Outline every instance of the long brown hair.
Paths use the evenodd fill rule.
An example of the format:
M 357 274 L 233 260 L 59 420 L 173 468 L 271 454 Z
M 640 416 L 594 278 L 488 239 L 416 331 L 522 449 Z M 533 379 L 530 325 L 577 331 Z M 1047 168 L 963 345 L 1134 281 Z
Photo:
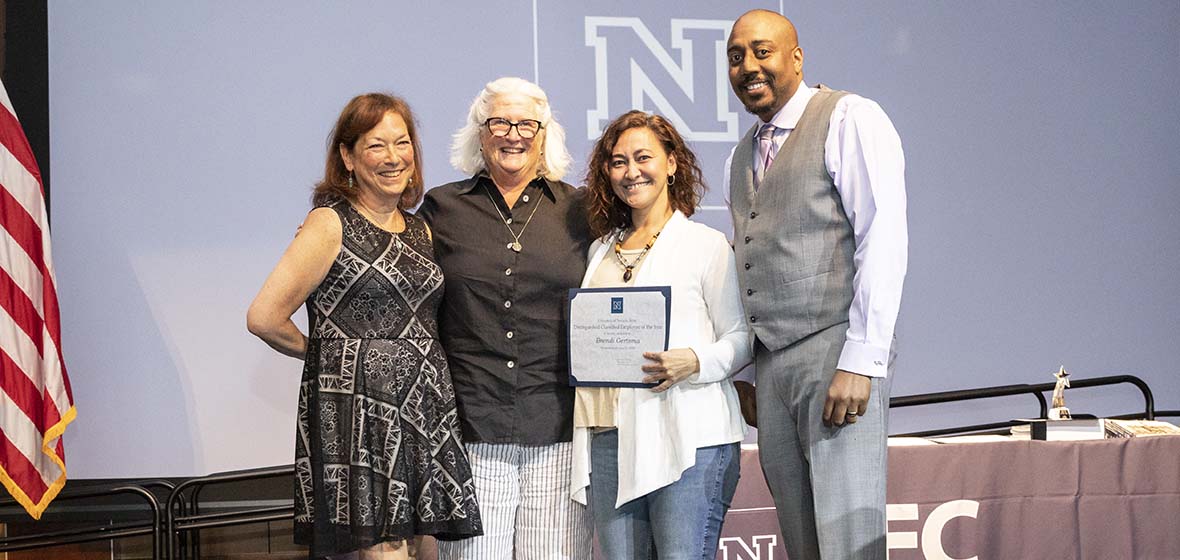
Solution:
M 345 166 L 339 149 L 340 145 L 351 151 L 362 136 L 379 124 L 386 114 L 391 112 L 400 116 L 405 123 L 414 151 L 414 172 L 410 183 L 398 201 L 398 209 L 405 210 L 413 208 L 420 202 L 424 193 L 420 143 L 415 120 L 408 104 L 401 98 L 386 93 L 367 93 L 355 97 L 344 107 L 328 139 L 326 165 L 323 179 L 315 185 L 312 198 L 315 206 L 338 197 L 354 202 L 356 198 L 355 188 L 348 188 L 349 172 Z
M 690 217 L 693 213 L 706 188 L 702 179 L 702 174 L 695 155 L 675 128 L 661 116 L 634 110 L 619 116 L 607 127 L 593 148 L 586 176 L 590 230 L 595 237 L 602 237 L 617 228 L 625 228 L 631 226 L 631 208 L 614 194 L 610 180 L 608 168 L 613 149 L 624 132 L 630 129 L 644 127 L 651 131 L 659 141 L 668 155 L 675 157 L 677 168 L 668 187 L 669 202 L 672 208 Z

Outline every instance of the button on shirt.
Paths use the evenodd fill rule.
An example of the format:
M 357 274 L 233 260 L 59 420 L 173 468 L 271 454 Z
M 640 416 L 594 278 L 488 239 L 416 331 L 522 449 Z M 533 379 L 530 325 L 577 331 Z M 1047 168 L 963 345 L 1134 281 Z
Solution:
M 874 377 L 884 377 L 899 308 L 907 262 L 908 243 L 903 151 L 897 132 L 888 117 L 876 102 L 850 93 L 838 101 L 831 116 L 825 147 L 825 164 L 839 194 L 846 215 L 853 229 L 856 248 L 853 259 L 856 270 L 846 340 L 838 364 L 839 369 Z M 779 150 L 797 124 L 816 90 L 801 82 L 795 94 L 769 122 L 775 126 L 773 140 Z M 723 191 L 728 198 L 732 152 L 725 164 Z M 758 148 L 756 135 L 752 165 L 757 170 Z
M 540 445 L 572 440 L 573 389 L 569 385 L 564 310 L 568 289 L 580 286 L 591 239 L 586 220 L 584 191 L 561 182 L 538 179 L 529 184 L 511 209 L 487 175 L 482 175 L 429 190 L 418 213 L 431 225 L 436 259 L 444 272 L 446 288 L 439 315 L 440 338 L 448 357 L 465 441 Z M 510 219 L 522 249 L 519 253 L 508 247 L 514 240 L 504 222 Z

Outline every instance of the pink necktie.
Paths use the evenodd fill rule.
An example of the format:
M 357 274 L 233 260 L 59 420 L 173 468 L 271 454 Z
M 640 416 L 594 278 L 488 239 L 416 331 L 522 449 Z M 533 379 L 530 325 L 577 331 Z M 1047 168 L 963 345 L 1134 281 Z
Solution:
M 777 154 L 777 147 L 773 140 L 774 132 L 778 129 L 773 124 L 767 123 L 761 127 L 758 134 L 759 154 L 759 163 L 755 177 L 755 189 L 757 189 L 767 170 L 768 170 Z

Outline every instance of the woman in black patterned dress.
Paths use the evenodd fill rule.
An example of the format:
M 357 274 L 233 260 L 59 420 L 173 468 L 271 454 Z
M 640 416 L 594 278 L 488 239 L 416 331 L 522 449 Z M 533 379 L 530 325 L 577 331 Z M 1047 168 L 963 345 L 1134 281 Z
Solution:
M 482 533 L 469 466 L 459 434 L 454 395 L 444 354 L 438 343 L 436 314 L 443 292 L 443 274 L 434 260 L 429 228 L 420 218 L 406 212 L 420 201 L 423 192 L 418 140 L 409 107 L 401 99 L 381 93 L 354 97 L 340 115 L 330 141 L 324 179 L 316 186 L 312 211 L 250 307 L 247 328 L 279 352 L 305 361 L 298 408 L 295 473 L 295 539 L 315 558 L 360 551 L 360 558 L 405 558 L 409 548 L 403 544 L 416 535 L 432 535 L 443 540 L 463 538 Z M 306 302 L 310 335 L 305 337 L 290 318 Z

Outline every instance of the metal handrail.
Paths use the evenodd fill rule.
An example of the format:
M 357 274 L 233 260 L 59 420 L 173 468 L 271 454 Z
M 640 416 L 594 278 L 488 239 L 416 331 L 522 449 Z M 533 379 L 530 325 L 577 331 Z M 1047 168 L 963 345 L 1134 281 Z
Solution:
M 1034 386 L 1027 384 L 1008 385 L 961 390 L 957 390 L 896 397 L 890 398 L 890 408 L 899 408 L 986 398 L 1031 394 L 1038 400 L 1040 417 L 1047 417 L 1048 405 L 1041 390 L 1029 390 Z
M 191 515 L 178 519 L 174 525 L 175 531 L 182 531 L 197 528 L 204 528 L 206 523 L 215 522 L 227 519 L 231 519 L 239 517 L 245 514 L 269 514 L 283 512 L 294 512 L 294 505 L 288 505 L 252 508 L 247 510 L 243 510 Z
M 120 494 L 135 494 L 145 499 L 152 514 L 151 524 L 138 523 L 128 523 L 115 526 L 107 525 L 84 529 L 69 529 L 33 535 L 25 535 L 0 539 L 0 553 L 67 544 L 105 540 L 145 535 L 151 535 L 153 559 L 159 559 L 161 551 L 160 541 L 161 515 L 159 502 L 151 491 L 140 485 L 125 485 L 83 490 L 74 492 L 64 491 L 55 498 L 55 502 L 90 498 L 114 496 Z
M 167 536 L 166 549 L 168 559 L 179 560 L 185 549 L 177 546 L 177 539 L 181 534 L 208 527 L 225 526 L 277 520 L 293 517 L 293 507 L 289 508 L 292 513 L 275 517 L 273 512 L 274 508 L 258 508 L 222 513 L 200 515 L 196 497 L 203 488 L 209 485 L 294 475 L 294 465 L 287 465 L 221 473 L 190 479 L 176 486 L 167 499 L 165 510 L 166 512 L 165 531 Z M 192 513 L 187 515 L 184 510 L 184 493 L 188 491 Z M 198 542 L 194 539 L 194 557 L 199 557 Z M 182 510 L 179 515 L 173 514 L 178 508 Z
M 936 404 L 1005 396 L 1032 394 L 1037 398 L 1040 410 L 1037 418 L 1048 418 L 1048 407 L 1043 393 L 1054 390 L 1057 383 L 1050 383 L 1008 385 L 895 397 L 890 399 L 890 408 L 899 408 L 929 404 Z M 1115 375 L 1101 377 L 1070 380 L 1070 388 L 1084 388 L 1128 383 L 1138 387 L 1144 399 L 1144 417 L 1149 420 L 1154 420 L 1156 416 L 1153 394 L 1147 384 L 1141 379 L 1132 375 Z M 971 425 L 914 432 L 893 435 L 904 437 L 926 437 L 1000 429 L 1024 423 L 1020 421 L 1010 421 Z
M 178 531 L 191 531 L 203 529 L 257 523 L 290 519 L 294 517 L 294 505 L 269 508 L 264 508 L 245 510 L 223 518 L 189 522 L 175 529 Z

